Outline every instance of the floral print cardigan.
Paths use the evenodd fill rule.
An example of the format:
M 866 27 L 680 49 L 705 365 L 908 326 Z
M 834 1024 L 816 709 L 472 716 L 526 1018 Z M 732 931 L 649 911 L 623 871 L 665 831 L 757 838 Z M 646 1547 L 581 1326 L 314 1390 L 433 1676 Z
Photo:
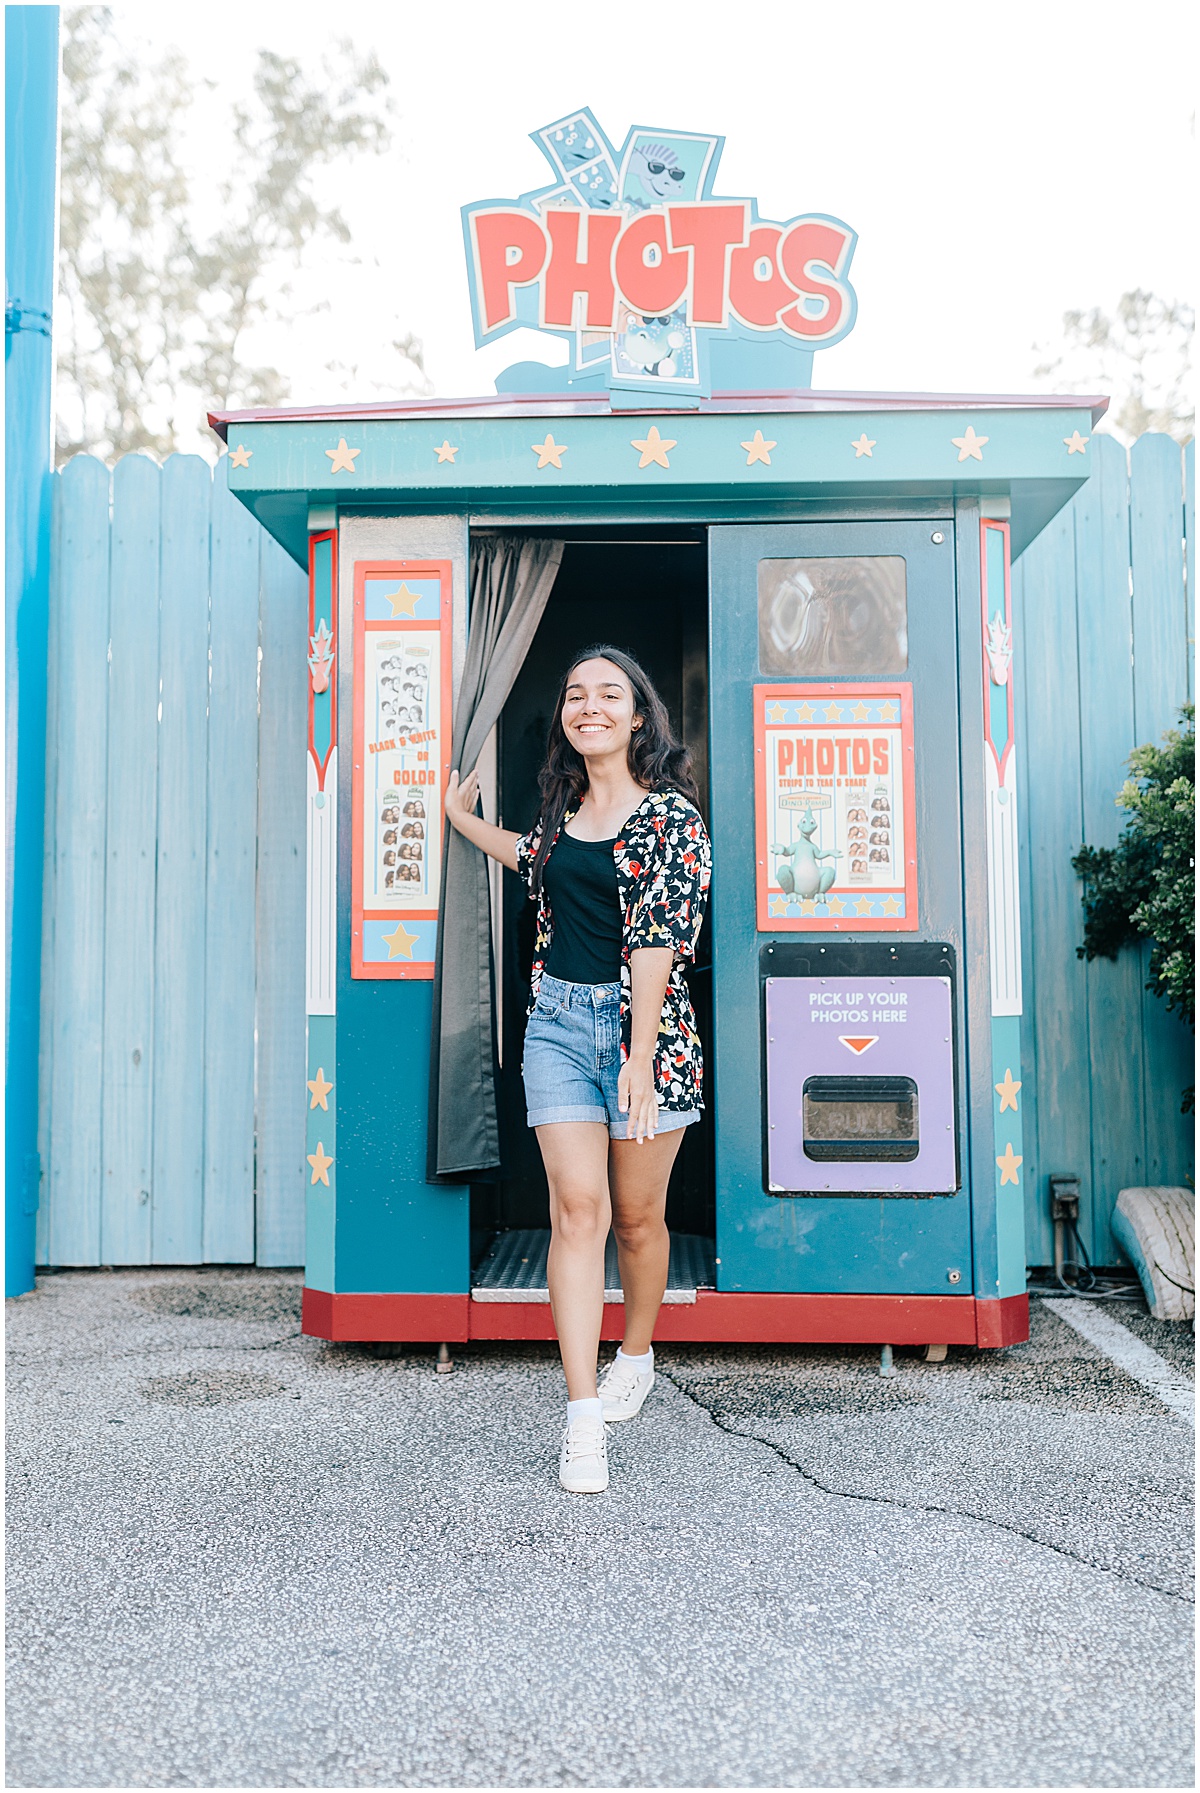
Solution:
M 711 877 L 711 847 L 704 823 L 695 807 L 681 793 L 668 789 L 648 793 L 614 843 L 614 857 L 623 919 L 620 982 L 621 1063 L 629 1054 L 632 998 L 630 960 L 631 951 L 643 947 L 673 947 L 675 954 L 663 1004 L 654 1061 L 654 1080 L 661 1111 L 683 1113 L 702 1108 L 702 1050 L 684 974 L 684 962 L 693 958 L 705 910 Z M 534 890 L 531 876 L 542 833 L 536 827 L 517 841 L 518 872 L 539 904 L 531 979 L 531 1014 L 552 939 L 553 919 L 547 896 Z M 569 821 L 577 809 L 569 806 L 562 821 Z

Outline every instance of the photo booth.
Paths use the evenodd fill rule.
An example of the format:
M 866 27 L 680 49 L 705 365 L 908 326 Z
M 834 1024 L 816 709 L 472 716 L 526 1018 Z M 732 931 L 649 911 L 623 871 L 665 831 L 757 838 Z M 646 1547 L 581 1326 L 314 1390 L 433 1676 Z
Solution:
M 635 129 L 618 152 L 583 112 L 535 134 L 558 179 L 549 189 L 464 210 L 477 340 L 524 327 L 558 333 L 566 364 L 512 367 L 492 398 L 218 414 L 233 492 L 309 572 L 308 900 L 309 1207 L 303 1326 L 326 1339 L 455 1341 L 554 1337 L 544 1277 L 549 1208 L 535 1140 L 525 1127 L 519 1075 L 533 909 L 513 874 L 492 875 L 490 916 L 441 944 L 486 966 L 500 1167 L 431 1181 L 430 1069 L 439 927 L 449 928 L 441 812 L 471 621 L 472 567 L 501 540 L 561 543 L 561 564 L 480 761 L 487 816 L 522 831 L 532 823 L 550 704 L 570 658 L 593 640 L 611 640 L 643 660 L 693 754 L 715 858 L 711 909 L 690 981 L 706 1055 L 706 1114 L 687 1134 L 668 1196 L 673 1264 L 658 1339 L 1006 1345 L 1027 1336 L 1021 1138 L 1021 970 L 1010 564 L 1086 479 L 1092 415 L 1083 399 L 844 394 L 812 389 L 812 356 L 852 327 L 851 230 L 821 215 L 763 221 L 752 202 L 712 198 L 720 139 Z M 603 1334 L 622 1330 L 614 1255 Z

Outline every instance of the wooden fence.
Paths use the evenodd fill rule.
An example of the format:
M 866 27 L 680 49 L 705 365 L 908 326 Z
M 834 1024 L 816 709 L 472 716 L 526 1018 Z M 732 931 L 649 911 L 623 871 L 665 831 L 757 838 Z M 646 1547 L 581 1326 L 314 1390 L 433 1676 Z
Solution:
M 1022 1030 L 1027 1259 L 1032 1264 L 1053 1261 L 1047 1178 L 1058 1171 L 1081 1176 L 1081 1233 L 1095 1263 L 1120 1262 L 1109 1224 L 1116 1196 L 1123 1186 L 1181 1182 L 1193 1167 L 1191 1119 L 1180 1114 L 1180 1091 L 1192 1081 L 1193 1033 L 1168 1014 L 1161 999 L 1146 990 L 1148 951 L 1128 947 L 1115 962 L 1075 957 L 1082 934 L 1080 887 L 1069 862 L 1081 843 L 1114 846 L 1126 817 L 1114 804 L 1133 746 L 1159 739 L 1192 694 L 1192 594 L 1188 589 L 1195 455 L 1162 435 L 1145 435 L 1127 452 L 1110 437 L 1092 437 L 1090 480 L 1013 565 L 1013 603 L 1017 685 L 1025 1010 Z
M 42 997 L 40 1263 L 56 1265 L 302 1261 L 304 1188 L 304 783 L 306 598 L 304 577 L 199 458 L 126 456 L 114 470 L 80 456 L 56 477 Z M 1082 842 L 1113 844 L 1122 822 L 1113 800 L 1132 746 L 1158 737 L 1190 694 L 1189 599 L 1186 590 L 1181 452 L 1167 437 L 1146 436 L 1128 457 L 1112 439 L 1093 438 L 1090 482 L 1015 564 L 1014 612 L 1021 777 L 1025 1011 L 1023 1085 L 1029 1262 L 1050 1259 L 1045 1182 L 1052 1171 L 1078 1172 L 1084 1191 L 1083 1236 L 1097 1263 L 1116 1260 L 1107 1222 L 1118 1190 L 1128 1183 L 1179 1181 L 1190 1168 L 1190 1130 L 1178 1110 L 1193 1040 L 1145 990 L 1145 952 L 1086 965 L 1074 956 L 1083 926 L 1071 856 Z
M 224 1262 L 294 1265 L 303 1261 L 304 1149 L 304 783 L 306 583 L 302 574 L 227 490 L 223 468 L 178 455 L 161 466 L 138 454 L 107 467 L 78 456 L 56 477 L 51 624 L 41 1052 L 39 1262 L 57 1265 Z

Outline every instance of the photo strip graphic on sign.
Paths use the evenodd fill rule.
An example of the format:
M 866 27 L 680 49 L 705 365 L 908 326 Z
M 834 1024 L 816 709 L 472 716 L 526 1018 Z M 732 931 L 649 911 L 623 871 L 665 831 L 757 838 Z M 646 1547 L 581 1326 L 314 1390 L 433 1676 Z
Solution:
M 355 570 L 355 738 L 352 966 L 353 976 L 430 977 L 433 971 L 440 886 L 450 680 L 450 569 L 448 563 L 357 563 Z

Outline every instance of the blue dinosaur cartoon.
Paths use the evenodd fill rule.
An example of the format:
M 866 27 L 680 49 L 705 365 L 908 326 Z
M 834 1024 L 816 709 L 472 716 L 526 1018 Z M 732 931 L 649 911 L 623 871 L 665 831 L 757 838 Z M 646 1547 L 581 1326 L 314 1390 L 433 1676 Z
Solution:
M 800 819 L 801 838 L 790 845 L 775 844 L 771 848 L 772 854 L 790 862 L 779 867 L 776 874 L 781 889 L 786 893 L 808 898 L 823 896 L 835 882 L 836 868 L 832 865 L 822 869 L 820 861 L 842 857 L 841 851 L 820 849 L 812 843 L 817 824 L 811 809 L 806 809 Z

